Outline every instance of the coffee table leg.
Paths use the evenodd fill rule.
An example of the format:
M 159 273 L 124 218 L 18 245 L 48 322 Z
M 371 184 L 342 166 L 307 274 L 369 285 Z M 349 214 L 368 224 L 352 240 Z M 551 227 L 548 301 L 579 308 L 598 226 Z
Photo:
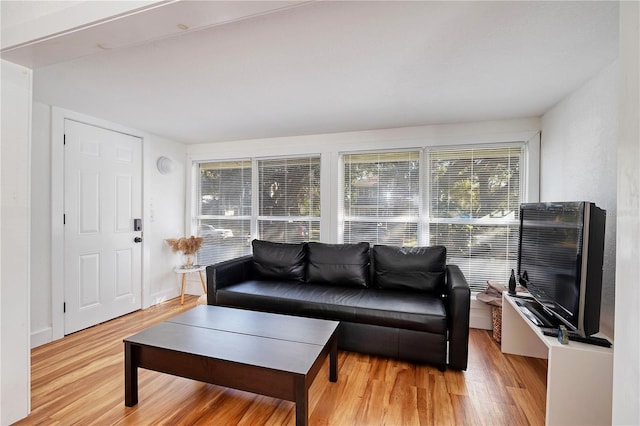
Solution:
M 128 407 L 132 407 L 138 403 L 138 384 L 137 363 L 134 359 L 134 349 L 132 344 L 125 342 L 125 405 Z
M 296 426 L 308 426 L 308 390 L 305 381 L 305 376 L 295 378 L 296 410 Z
M 337 370 L 338 356 L 337 343 L 337 339 L 334 335 L 330 351 L 330 365 L 329 380 L 332 382 L 337 382 Z

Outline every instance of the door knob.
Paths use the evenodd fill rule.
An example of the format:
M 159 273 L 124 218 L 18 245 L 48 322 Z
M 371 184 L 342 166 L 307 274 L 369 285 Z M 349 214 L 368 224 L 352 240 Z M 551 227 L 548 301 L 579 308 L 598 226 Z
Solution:
M 135 237 L 134 240 L 135 243 L 141 243 L 142 241 L 142 237 Z

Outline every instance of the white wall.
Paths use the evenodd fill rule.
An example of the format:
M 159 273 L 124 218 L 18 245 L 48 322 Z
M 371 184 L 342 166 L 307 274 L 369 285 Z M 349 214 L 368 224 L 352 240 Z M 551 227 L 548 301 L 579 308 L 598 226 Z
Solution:
M 147 146 L 145 153 L 145 193 L 144 198 L 145 224 L 143 232 L 144 236 L 144 243 L 147 249 L 144 261 L 150 266 L 144 269 L 149 272 L 143 280 L 150 290 L 145 300 L 145 307 L 175 297 L 179 294 L 180 277 L 172 271 L 174 267 L 179 265 L 183 262 L 179 253 L 174 253 L 164 240 L 168 238 L 181 237 L 185 235 L 185 201 L 186 183 L 185 174 L 187 169 L 185 165 L 186 157 L 186 146 L 163 138 L 152 136 L 152 140 Z M 176 166 L 172 173 L 164 175 L 159 172 L 156 166 L 157 159 L 161 156 L 170 157 Z M 198 288 L 202 291 L 198 280 Z M 189 286 L 188 293 L 192 292 Z
M 143 285 L 142 308 L 175 297 L 179 294 L 178 276 L 171 269 L 181 261 L 164 243 L 164 239 L 180 235 L 184 232 L 185 180 L 185 146 L 180 143 L 104 121 L 100 119 L 34 102 L 32 132 L 33 136 L 31 157 L 32 165 L 32 193 L 31 198 L 34 214 L 31 224 L 31 243 L 33 260 L 31 267 L 31 347 L 35 347 L 61 337 L 63 332 L 64 319 L 61 309 L 53 309 L 62 306 L 64 290 L 56 272 L 52 272 L 52 242 L 55 247 L 55 235 L 62 235 L 52 223 L 52 217 L 58 216 L 51 204 L 62 190 L 57 183 L 63 181 L 53 175 L 62 170 L 61 160 L 62 136 L 57 129 L 63 129 L 62 120 L 66 117 L 141 137 L 143 141 Z M 177 166 L 171 175 L 162 175 L 157 171 L 156 162 L 159 155 L 171 157 Z
M 596 76 L 544 114 L 542 120 L 540 201 L 591 201 L 607 211 L 601 319 L 601 332 L 613 338 L 615 280 L 617 195 L 618 98 L 619 66 L 617 61 L 604 69 Z
M 456 144 L 474 144 L 526 140 L 540 130 L 540 122 L 537 116 L 517 119 L 438 125 L 421 126 L 323 134 L 234 141 L 192 145 L 187 146 L 189 159 L 217 159 L 291 155 L 336 151 L 369 150 L 412 147 L 429 145 L 434 146 Z
M 31 264 L 31 348 L 51 341 L 51 211 L 51 110 L 49 106 L 34 101 L 32 111 L 32 131 L 31 174 L 31 202 L 32 210 L 31 233 L 31 255 L 34 260 Z
M 29 165 L 32 71 L 2 60 L 0 67 L 1 80 L 0 85 L 1 90 L 0 179 L 1 186 L 0 229 L 0 425 L 10 424 L 27 415 L 30 409 L 29 303 L 29 223 L 30 219 L 29 190 Z
M 620 104 L 618 158 L 618 227 L 616 273 L 616 336 L 614 356 L 613 407 L 613 425 L 640 425 L 640 337 L 640 286 L 638 282 L 640 275 L 640 82 L 640 2 L 620 2 Z

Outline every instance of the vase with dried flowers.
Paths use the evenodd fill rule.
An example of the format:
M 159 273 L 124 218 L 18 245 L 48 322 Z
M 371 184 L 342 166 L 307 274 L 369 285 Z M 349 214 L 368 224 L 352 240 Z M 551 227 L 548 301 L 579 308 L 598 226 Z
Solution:
M 204 239 L 201 237 L 189 236 L 191 237 L 185 237 L 174 239 L 167 239 L 166 241 L 171 247 L 174 252 L 182 252 L 185 256 L 186 261 L 183 267 L 185 268 L 189 268 L 193 267 L 193 256 L 200 248 Z

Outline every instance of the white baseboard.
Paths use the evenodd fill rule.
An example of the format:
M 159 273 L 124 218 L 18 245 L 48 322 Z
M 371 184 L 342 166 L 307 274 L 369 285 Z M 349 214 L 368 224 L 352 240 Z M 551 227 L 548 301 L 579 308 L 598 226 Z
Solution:
M 155 293 L 150 296 L 150 302 L 149 306 L 142 307 L 145 309 L 149 307 L 166 301 L 180 296 L 180 290 L 179 285 L 178 287 L 166 289 L 159 292 Z
M 473 294 L 471 301 L 470 318 L 470 328 L 483 329 L 488 330 L 492 330 L 491 307 L 485 303 L 478 301 Z
M 53 334 L 52 329 L 53 328 L 50 327 L 37 331 L 31 333 L 30 338 L 31 349 L 53 341 Z

